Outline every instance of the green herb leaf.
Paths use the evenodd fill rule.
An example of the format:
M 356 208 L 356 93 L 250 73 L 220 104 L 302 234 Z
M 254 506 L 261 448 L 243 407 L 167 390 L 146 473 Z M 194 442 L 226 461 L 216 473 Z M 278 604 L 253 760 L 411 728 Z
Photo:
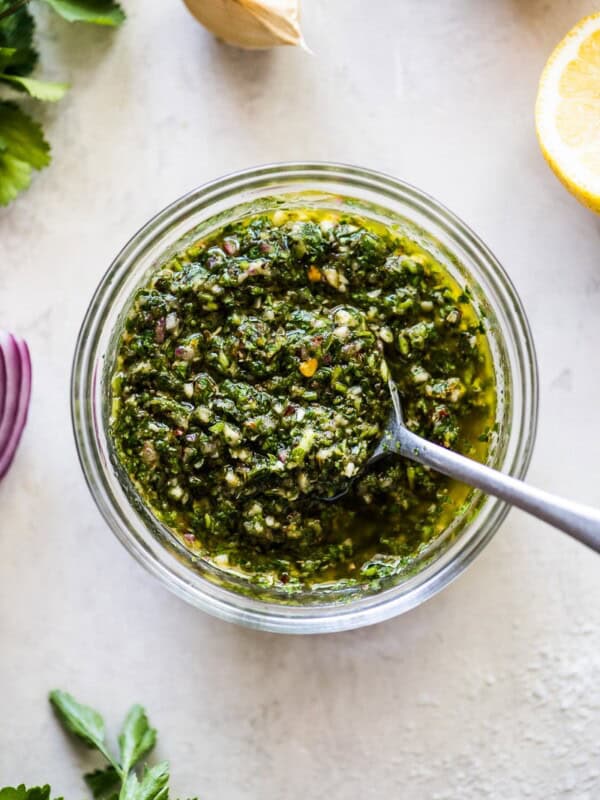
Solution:
M 169 766 L 168 762 L 161 762 L 155 766 L 145 770 L 143 777 L 139 786 L 137 800 L 166 800 L 168 796 Z
M 47 785 L 43 787 L 36 787 L 33 789 L 28 789 L 22 784 L 17 787 L 6 787 L 0 790 L 0 800 L 28 800 L 31 792 L 36 792 L 39 800 L 47 800 L 50 796 L 50 787 Z
M 169 765 L 167 761 L 162 761 L 144 772 L 141 782 L 137 779 L 135 772 L 131 773 L 124 784 L 119 796 L 119 800 L 168 800 L 169 792 Z
M 115 27 L 121 24 L 125 18 L 125 13 L 119 4 L 113 0 L 45 0 L 56 12 L 69 22 L 82 22 Z
M 16 0 L 0 0 L 0 83 L 7 84 L 18 91 L 26 92 L 35 99 L 48 102 L 55 102 L 61 99 L 69 87 L 64 83 L 49 82 L 28 77 L 35 67 L 38 57 L 34 44 L 34 19 L 27 8 Z M 50 162 L 49 147 L 39 126 L 13 104 L 0 101 L 0 205 L 6 205 L 31 184 L 32 169 L 41 169 Z M 125 13 L 116 0 L 43 0 L 65 19 L 73 22 L 77 21 L 117 27 L 125 18 Z
M 14 58 L 18 51 L 14 48 L 0 47 L 0 72 L 3 72 L 7 66 L 11 63 L 12 59 Z
M 50 800 L 51 792 L 50 786 L 27 788 L 22 784 L 17 787 L 7 787 L 0 789 L 0 800 Z M 57 798 L 57 800 L 63 800 L 63 798 Z
M 70 694 L 57 690 L 50 692 L 50 700 L 66 728 L 78 737 L 90 747 L 97 749 L 117 771 L 120 775 L 122 770 L 107 750 L 104 739 L 105 735 L 105 727 L 103 718 L 99 713 L 90 707 L 79 704 Z
M 128 776 L 125 782 L 123 783 L 119 797 L 119 800 L 138 800 L 139 796 L 139 782 L 136 774 L 132 771 Z
M 9 154 L 0 151 L 0 206 L 6 206 L 17 197 L 19 193 L 28 188 L 31 181 L 32 171 L 31 166 L 15 158 Z
M 1 74 L 0 80 L 12 84 L 21 89 L 27 92 L 34 98 L 42 101 L 51 102 L 55 102 L 61 99 L 69 88 L 69 84 L 63 83 L 49 82 L 15 75 Z
M 134 705 L 127 715 L 119 739 L 121 765 L 124 773 L 128 774 L 131 769 L 143 756 L 148 754 L 154 747 L 156 742 L 156 730 L 150 727 L 145 710 L 139 705 Z
M 141 782 L 138 779 L 134 772 L 131 773 L 124 784 L 120 795 L 119 800 L 168 800 L 169 766 L 167 762 L 162 762 L 151 768 L 146 769 Z
M 111 798 L 116 797 L 120 788 L 121 782 L 120 776 L 112 766 L 102 770 L 99 769 L 84 775 L 84 780 L 91 792 L 95 800 L 111 800 Z
M 7 71 L 11 74 L 26 75 L 31 73 L 37 62 L 38 56 L 33 44 L 34 20 L 27 8 L 22 8 L 0 21 L 0 47 L 15 50 L 10 62 L 10 67 Z M 0 13 L 7 10 L 12 4 L 11 0 L 0 0 Z
M 45 140 L 40 126 L 13 103 L 0 102 L 0 205 L 6 205 L 30 184 L 33 169 L 42 169 L 50 163 L 49 145 Z
M 14 103 L 4 102 L 0 104 L 0 152 L 8 151 L 14 157 L 29 164 L 36 169 L 40 169 L 50 164 L 49 147 L 43 136 L 41 128 L 36 122 L 23 112 Z

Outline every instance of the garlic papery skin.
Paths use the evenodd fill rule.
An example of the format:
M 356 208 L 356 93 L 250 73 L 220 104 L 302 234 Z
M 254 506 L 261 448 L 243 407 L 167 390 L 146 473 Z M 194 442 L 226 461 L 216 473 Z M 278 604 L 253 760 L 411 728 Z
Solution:
M 299 22 L 299 0 L 183 0 L 193 16 L 216 36 L 231 45 L 249 49 L 264 49 L 282 45 L 304 45 Z

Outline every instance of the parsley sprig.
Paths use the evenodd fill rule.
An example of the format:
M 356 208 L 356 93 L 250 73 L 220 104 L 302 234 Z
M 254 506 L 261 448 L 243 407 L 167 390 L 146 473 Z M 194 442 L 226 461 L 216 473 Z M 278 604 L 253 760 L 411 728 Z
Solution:
M 84 775 L 84 780 L 95 800 L 168 800 L 169 764 L 165 760 L 151 767 L 140 765 L 154 748 L 157 740 L 157 731 L 150 725 L 146 712 L 142 706 L 135 704 L 129 711 L 123 723 L 118 739 L 118 755 L 113 754 L 107 745 L 104 718 L 94 709 L 80 703 L 65 691 L 53 690 L 49 698 L 63 726 L 89 747 L 99 752 L 108 765 Z M 51 800 L 51 790 L 49 786 L 28 788 L 23 784 L 16 787 L 6 787 L 0 790 L 0 800 Z
M 46 81 L 30 77 L 38 62 L 38 54 L 34 43 L 35 21 L 28 8 L 26 0 L 0 0 L 0 86 L 4 87 L 9 96 L 0 95 L 0 205 L 7 205 L 30 184 L 34 170 L 41 170 L 50 163 L 50 148 L 40 125 L 11 99 L 10 95 L 26 94 L 38 101 L 55 102 L 61 99 L 69 88 L 67 83 Z M 41 0 L 68 22 L 81 22 L 116 27 L 126 18 L 120 5 L 113 0 Z
M 22 784 L 17 787 L 6 787 L 0 790 L 0 800 L 51 800 L 51 788 L 47 785 L 40 787 L 27 788 Z M 64 800 L 62 797 L 55 800 Z
M 104 719 L 97 711 L 76 701 L 70 694 L 56 689 L 50 695 L 50 700 L 64 726 L 89 747 L 97 750 L 109 764 L 104 768 L 85 775 L 84 779 L 95 800 L 163 800 L 168 799 L 169 764 L 164 761 L 141 770 L 137 766 L 156 746 L 157 731 L 150 726 L 146 712 L 140 705 L 134 705 L 127 714 L 118 738 L 119 754 L 115 757 L 110 751 L 106 743 Z
M 85 774 L 83 778 L 95 800 L 169 800 L 169 764 L 165 760 L 149 768 L 144 762 L 156 745 L 156 729 L 151 726 L 145 710 L 139 705 L 132 706 L 125 718 L 118 738 L 119 750 L 118 755 L 113 754 L 107 744 L 104 720 L 97 710 L 78 702 L 69 694 L 56 689 L 50 693 L 50 700 L 62 725 L 88 747 L 99 752 L 106 763 L 104 767 Z M 29 788 L 22 784 L 0 789 L 0 800 L 51 800 L 51 790 L 49 786 L 37 786 Z

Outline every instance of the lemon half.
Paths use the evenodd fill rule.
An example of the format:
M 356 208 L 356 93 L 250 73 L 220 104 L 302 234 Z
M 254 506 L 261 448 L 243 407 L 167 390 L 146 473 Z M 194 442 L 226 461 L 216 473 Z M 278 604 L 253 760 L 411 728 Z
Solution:
M 579 200 L 594 211 L 600 214 L 600 12 L 584 19 L 573 28 L 555 49 L 545 67 L 540 80 L 535 113 L 537 134 L 543 154 L 556 175 Z

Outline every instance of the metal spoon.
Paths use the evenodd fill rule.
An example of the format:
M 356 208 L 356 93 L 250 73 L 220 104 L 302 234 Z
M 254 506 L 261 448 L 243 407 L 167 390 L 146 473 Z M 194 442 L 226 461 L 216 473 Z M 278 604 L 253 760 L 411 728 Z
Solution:
M 348 494 L 352 485 L 374 464 L 386 456 L 397 455 L 410 459 L 450 477 L 495 496 L 537 517 L 570 535 L 600 553 L 600 511 L 566 500 L 534 487 L 439 445 L 430 442 L 410 431 L 404 423 L 400 398 L 396 384 L 390 379 L 389 385 L 393 406 L 388 425 L 381 440 L 362 471 L 353 478 L 342 492 L 325 499 L 330 503 Z

